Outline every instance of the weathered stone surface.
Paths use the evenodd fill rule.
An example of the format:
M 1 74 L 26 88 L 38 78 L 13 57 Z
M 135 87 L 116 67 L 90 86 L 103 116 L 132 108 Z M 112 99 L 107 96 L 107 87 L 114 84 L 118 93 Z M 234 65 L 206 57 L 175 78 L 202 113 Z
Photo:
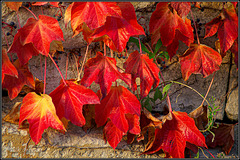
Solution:
M 233 121 L 233 120 L 237 121 L 238 119 L 238 97 L 239 95 L 238 88 L 237 88 L 231 92 L 228 99 L 225 110 L 226 112 L 227 117 L 231 120 Z

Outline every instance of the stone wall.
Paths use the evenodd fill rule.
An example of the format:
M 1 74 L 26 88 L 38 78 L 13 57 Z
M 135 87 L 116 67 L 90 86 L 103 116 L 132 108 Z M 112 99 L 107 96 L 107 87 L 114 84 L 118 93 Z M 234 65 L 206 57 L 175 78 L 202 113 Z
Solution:
M 19 131 L 16 125 L 3 122 L 2 127 L 2 136 L 3 157 L 23 157 L 42 158 L 67 157 L 76 158 L 81 157 L 102 158 L 107 157 L 138 158 L 158 158 L 164 156 L 160 154 L 148 155 L 139 155 L 144 148 L 141 142 L 139 143 L 136 142 L 132 145 L 127 145 L 123 140 L 118 146 L 116 150 L 110 149 L 109 145 L 104 143 L 102 136 L 102 128 L 94 128 L 88 135 L 79 127 L 72 125 L 69 128 L 68 132 L 64 135 L 50 129 L 45 133 L 40 143 L 36 146 L 30 141 L 28 150 L 23 154 L 25 146 L 28 140 L 27 132 Z M 225 57 L 219 71 L 216 72 L 215 78 L 207 99 L 211 98 L 212 96 L 216 98 L 215 105 L 221 107 L 217 115 L 217 119 L 223 120 L 225 115 L 231 120 L 238 120 L 238 74 L 234 61 L 230 62 L 232 54 L 229 52 Z M 180 66 L 177 55 L 170 61 L 166 62 L 167 68 L 162 69 L 163 75 L 165 80 L 175 80 L 186 84 L 195 89 L 203 95 L 207 92 L 208 87 L 212 79 L 213 75 L 204 78 L 200 75 L 191 75 L 187 82 L 182 79 Z M 184 111 L 188 113 L 199 106 L 203 99 L 197 94 L 188 88 L 175 84 L 173 84 L 169 92 L 170 97 L 173 109 L 177 111 Z M 59 23 L 64 35 L 65 40 L 63 43 L 64 51 L 67 53 L 79 52 L 82 57 L 85 53 L 86 43 L 80 34 L 72 38 L 73 33 L 69 22 L 66 28 L 62 19 Z M 203 25 L 215 18 L 220 12 L 222 5 L 217 2 L 204 2 L 200 5 L 204 8 L 204 12 L 194 7 L 192 9 L 194 20 L 199 19 Z M 136 11 L 137 18 L 143 17 L 139 22 L 148 26 L 151 14 L 156 9 L 156 2 L 132 2 Z M 47 84 L 46 93 L 50 93 L 59 85 L 60 75 L 49 58 L 47 64 Z M 6 23 L 15 22 L 17 25 L 17 17 L 15 12 L 13 12 L 2 2 L 2 18 Z M 31 58 L 29 63 L 29 67 L 34 76 L 42 79 L 40 68 L 40 56 Z M 205 31 L 203 26 L 199 34 L 201 44 L 205 44 L 215 49 L 215 42 L 217 39 L 217 35 L 204 39 Z M 69 59 L 68 78 L 77 78 L 77 70 L 75 64 L 75 58 L 70 53 Z M 19 97 L 11 102 L 7 97 L 3 97 L 3 118 L 16 101 L 21 101 L 22 97 Z M 33 16 L 24 8 L 20 8 L 19 13 L 21 27 L 25 24 L 28 18 Z M 65 74 L 66 54 L 59 54 L 58 65 L 64 76 Z M 87 59 L 94 57 L 95 51 L 100 50 L 99 43 L 94 43 L 90 45 L 90 52 Z M 57 9 L 44 6 L 42 8 L 45 15 L 52 16 L 57 13 Z M 177 52 L 180 56 L 188 48 L 184 43 L 181 43 Z M 141 41 L 150 43 L 149 29 L 142 25 L 146 29 L 147 37 L 141 36 Z M 153 107 L 155 111 L 161 111 L 166 102 L 157 102 L 157 105 Z M 37 16 L 42 13 L 41 7 L 32 7 L 32 10 Z M 129 48 L 127 55 L 138 48 L 133 44 L 128 44 Z M 115 52 L 114 55 L 117 61 L 117 65 L 121 67 L 125 59 L 118 59 Z M 2 46 L 7 47 L 6 42 L 2 33 Z M 11 44 L 13 40 L 13 36 L 7 36 L 8 42 Z M 96 85 L 90 86 L 95 92 L 100 88 Z M 63 5 L 69 6 L 70 2 L 63 2 Z M 18 28 L 12 31 L 14 36 Z M 119 84 L 125 85 L 120 79 Z M 188 18 L 192 19 L 189 13 Z M 12 58 L 16 58 L 15 54 Z M 150 93 L 151 97 L 154 94 Z M 163 50 L 167 48 L 162 47 Z M 44 69 L 44 62 L 42 66 Z M 44 60 L 42 56 L 42 61 Z

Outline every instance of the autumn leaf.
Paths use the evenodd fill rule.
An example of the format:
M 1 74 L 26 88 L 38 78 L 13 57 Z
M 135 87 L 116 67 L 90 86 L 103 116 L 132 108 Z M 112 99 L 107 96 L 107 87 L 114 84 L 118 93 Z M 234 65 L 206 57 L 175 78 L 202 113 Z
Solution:
M 58 21 L 54 18 L 47 16 L 43 15 L 39 15 L 39 20 L 37 20 L 33 18 L 29 18 L 26 24 L 21 28 L 20 35 L 20 40 L 23 46 L 24 45 L 28 43 L 33 43 L 34 47 L 42 54 L 46 56 L 48 56 L 50 49 L 50 43 L 54 40 L 60 41 L 64 41 L 63 37 L 63 33 L 59 25 Z
M 17 12 L 22 5 L 22 2 L 5 2 L 6 5 L 12 10 L 16 11 Z
M 145 33 L 143 29 L 138 23 L 136 17 L 134 8 L 130 2 L 120 2 L 122 3 L 118 3 L 118 5 L 121 9 L 122 13 L 122 17 L 118 17 L 110 16 L 106 18 L 106 21 L 104 25 L 96 29 L 96 30 L 91 37 L 92 38 L 97 38 L 106 35 L 111 39 L 114 45 L 105 42 L 113 51 L 116 47 L 116 51 L 121 52 L 124 50 L 128 41 L 131 36 L 140 35 L 145 35 Z
M 47 4 L 48 2 L 33 2 L 32 5 L 35 6 L 41 6 Z M 51 5 L 55 7 L 58 7 L 59 2 L 49 2 Z
M 181 66 L 182 76 L 185 81 L 187 81 L 189 77 L 192 73 L 197 74 L 202 74 L 204 78 L 216 71 L 220 69 L 219 66 L 221 65 L 222 59 L 221 55 L 218 52 L 207 46 L 202 44 L 191 44 L 189 49 L 185 51 L 185 53 L 181 56 L 179 58 Z
M 105 139 L 106 139 L 114 150 L 115 150 L 115 149 L 120 141 L 121 141 L 122 137 L 124 134 L 124 132 L 123 132 L 115 126 L 112 122 L 113 121 L 108 121 L 103 130 L 104 135 Z
M 176 11 L 179 16 L 183 18 L 185 18 L 188 14 L 191 9 L 191 3 L 189 2 L 169 2 L 171 3 L 171 7 L 173 7 Z
M 34 92 L 38 94 L 43 93 L 44 88 L 44 84 L 43 80 L 39 80 L 39 79 L 35 77 L 35 88 L 34 89 L 29 87 L 30 86 L 25 86 L 27 85 L 23 86 L 23 87 L 20 93 L 21 95 L 21 93 L 26 94 L 30 92 Z
M 58 41 L 54 40 L 50 43 L 50 54 L 54 55 L 56 52 L 57 51 L 64 51 L 62 41 Z
M 10 122 L 8 123 L 18 124 L 19 122 L 19 115 L 20 117 L 19 112 L 19 106 L 20 106 L 22 102 L 16 102 L 12 109 L 11 110 L 3 119 L 3 121 Z
M 147 96 L 149 92 L 152 87 L 155 88 L 157 87 L 160 81 L 159 76 L 159 68 L 153 63 L 153 59 L 149 59 L 149 57 L 148 56 L 144 54 L 141 54 L 137 51 L 133 51 L 129 56 L 129 57 L 123 66 L 125 70 L 125 72 L 131 74 L 132 76 L 132 80 L 133 90 L 137 89 L 136 83 L 135 81 L 137 77 L 140 77 L 140 92 L 141 98 L 143 98 Z
M 101 26 L 105 23 L 107 17 L 110 16 L 121 16 L 121 12 L 120 8 L 116 5 L 116 2 L 74 2 L 73 6 L 72 4 L 71 15 L 71 25 L 74 32 L 84 21 L 86 23 L 88 27 L 92 30 L 97 28 Z
M 225 154 L 229 154 L 234 143 L 234 126 L 237 124 L 225 124 L 221 123 L 218 128 L 214 128 L 211 130 L 215 135 L 214 139 L 212 142 L 213 136 L 212 134 L 207 135 L 206 139 L 206 143 L 209 147 L 214 148 L 218 146 L 222 147 L 223 151 L 224 149 Z
M 9 58 L 6 52 L 6 49 L 2 48 L 2 84 L 5 76 L 5 75 L 9 75 L 15 77 L 13 76 L 18 77 L 18 73 L 16 68 L 15 67 L 11 62 L 9 59 Z
M 200 130 L 204 130 L 206 125 L 208 124 L 207 105 L 201 105 L 190 113 L 189 112 L 189 117 L 193 118 L 195 122 L 196 127 Z
M 99 103 L 99 99 L 95 93 L 91 90 L 86 88 L 86 87 L 73 83 L 75 82 L 70 81 L 66 81 L 67 85 L 67 86 L 63 83 L 62 83 L 53 91 L 49 94 L 52 98 L 52 100 L 56 108 L 56 111 L 59 118 L 62 119 L 62 117 L 64 117 L 69 120 L 74 124 L 81 127 L 86 124 L 85 123 L 85 119 L 82 113 L 82 106 L 85 104 L 95 104 Z
M 37 56 L 39 53 L 33 45 L 32 43 L 28 43 L 24 45 L 21 43 L 20 38 L 21 33 L 22 29 L 19 29 L 17 33 L 14 37 L 14 38 L 13 42 L 8 51 L 8 53 L 17 53 L 17 55 L 21 64 L 21 65 L 25 65 L 32 57 L 33 56 Z
M 239 2 L 231 2 L 236 9 L 236 6 L 238 3 Z
M 217 32 L 218 32 L 218 37 L 220 41 L 220 44 L 222 52 L 224 53 L 231 48 L 231 47 L 238 36 L 238 18 L 234 7 L 232 6 L 228 8 L 224 7 L 218 17 L 214 18 L 212 21 L 208 22 L 205 26 L 206 29 L 205 38 L 212 36 Z
M 95 105 L 95 120 L 98 127 L 102 126 L 106 123 L 108 118 L 112 121 L 115 126 L 123 132 L 126 133 L 129 129 L 133 128 L 134 125 L 129 125 L 128 121 L 126 117 L 126 114 L 131 114 L 135 115 L 140 116 L 140 103 L 136 97 L 136 96 L 132 94 L 129 90 L 122 86 L 119 86 L 115 87 L 111 87 L 110 91 L 106 97 L 102 99 L 100 104 Z M 137 132 L 133 130 L 132 129 L 132 133 L 134 134 Z
M 187 22 L 186 21 L 190 21 L 186 18 L 185 17 L 185 22 L 184 21 L 177 13 L 177 11 L 173 8 L 171 6 L 168 2 L 159 2 L 156 9 L 153 13 L 150 19 L 149 26 L 149 30 L 151 34 L 153 34 L 155 40 L 153 42 L 152 40 L 152 45 L 156 44 L 158 40 L 156 37 L 161 38 L 162 43 L 166 46 L 170 45 L 176 36 L 175 37 L 176 31 L 177 30 L 179 30 L 183 37 L 184 36 L 189 38 L 192 42 L 194 39 L 193 32 L 193 28 L 191 27 L 191 23 Z M 177 8 L 176 4 L 173 6 Z M 180 13 L 184 15 L 187 13 Z
M 106 96 L 110 89 L 112 84 L 112 82 L 116 81 L 117 79 L 121 79 L 127 84 L 131 87 L 131 76 L 128 74 L 119 72 L 116 66 L 116 60 L 113 58 L 108 57 L 103 55 L 101 52 L 97 52 L 96 56 L 95 57 L 90 59 L 85 63 L 84 70 L 84 75 L 82 79 L 81 80 L 81 84 L 85 86 L 85 87 L 89 87 L 92 83 L 94 80 L 95 82 L 95 83 L 99 84 L 101 89 L 101 93 L 103 94 L 103 98 Z
M 71 13 L 72 7 L 74 3 L 74 2 L 70 4 L 66 10 L 64 14 L 64 23 L 66 28 L 68 26 L 66 25 L 70 22 L 68 21 L 71 21 Z
M 29 129 L 30 135 L 33 141 L 37 144 L 40 142 L 42 135 L 45 129 L 49 127 L 51 127 L 58 130 L 62 130 L 66 131 L 62 123 L 56 114 L 56 111 L 54 105 L 53 105 L 51 97 L 45 94 L 37 95 L 36 93 L 32 92 L 26 95 L 23 99 L 22 104 L 20 111 L 20 114 L 19 127 L 26 118 L 28 120 L 29 124 Z
M 188 142 L 197 146 L 204 147 L 208 148 L 207 147 L 205 143 L 205 138 L 202 134 L 197 128 L 194 123 L 194 121 L 192 118 L 188 117 L 187 113 L 183 112 L 177 112 L 173 111 L 172 114 L 172 120 L 166 120 L 166 121 L 161 129 L 157 128 L 155 131 L 155 138 L 152 147 L 148 150 L 143 153 L 146 154 L 151 154 L 163 149 L 163 151 L 168 153 L 168 154 L 174 158 L 184 158 L 184 151 L 186 146 L 186 142 Z
M 13 63 L 18 72 L 18 77 L 14 77 L 9 75 L 5 75 L 3 82 L 2 87 L 7 89 L 9 97 L 11 100 L 17 97 L 17 96 L 20 92 L 24 85 L 27 85 L 32 88 L 35 88 L 35 84 L 34 79 L 32 74 L 29 70 L 28 68 L 28 64 L 26 64 L 23 66 L 21 66 L 18 59 Z

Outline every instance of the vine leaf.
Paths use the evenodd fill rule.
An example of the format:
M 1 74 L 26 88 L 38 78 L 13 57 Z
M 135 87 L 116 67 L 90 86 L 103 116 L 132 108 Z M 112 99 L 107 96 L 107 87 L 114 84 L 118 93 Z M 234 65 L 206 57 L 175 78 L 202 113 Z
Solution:
M 64 22 L 66 28 L 67 26 L 67 25 L 71 20 L 71 13 L 72 7 L 74 3 L 73 1 L 68 7 L 65 12 L 64 15 Z
M 33 56 L 37 56 L 39 53 L 33 45 L 32 43 L 28 43 L 24 45 L 21 43 L 20 38 L 21 33 L 21 29 L 19 29 L 17 33 L 14 37 L 14 38 L 13 42 L 8 51 L 8 53 L 17 53 L 17 55 L 21 64 L 21 65 L 25 65 L 32 57 Z
M 6 5 L 12 10 L 16 11 L 17 12 L 22 5 L 22 2 L 5 2 Z
M 9 97 L 11 100 L 17 97 L 17 96 L 20 92 L 24 85 L 27 85 L 32 88 L 35 88 L 35 82 L 32 74 L 29 70 L 28 68 L 28 64 L 26 64 L 23 66 L 21 66 L 18 59 L 12 64 L 14 65 L 18 72 L 18 77 L 14 77 L 9 75 L 5 75 L 3 82 L 2 87 L 7 89 Z
M 53 103 L 51 97 L 45 94 L 38 95 L 34 92 L 30 92 L 23 98 L 22 105 L 20 110 L 20 114 L 19 125 L 20 126 L 22 122 L 26 119 L 28 120 L 29 124 L 29 132 L 31 137 L 33 141 L 37 144 L 40 142 L 42 135 L 45 129 L 49 127 L 51 127 L 58 130 L 62 130 L 66 131 L 62 123 L 56 114 L 56 111 Z
M 237 124 L 225 124 L 221 123 L 218 128 L 214 128 L 211 130 L 215 135 L 214 140 L 212 143 L 213 136 L 214 135 L 210 134 L 206 137 L 206 142 L 209 147 L 214 148 L 217 146 L 221 146 L 225 153 L 225 154 L 229 154 L 234 143 L 234 126 Z
M 67 85 L 67 86 L 63 83 L 62 83 L 53 91 L 49 94 L 52 98 L 52 100 L 56 108 L 56 111 L 59 118 L 62 119 L 62 117 L 64 117 L 69 120 L 74 124 L 81 127 L 86 123 L 85 119 L 82 113 L 82 108 L 84 104 L 95 104 L 100 103 L 99 100 L 98 96 L 91 90 L 86 88 L 86 87 L 73 83 L 75 82 L 70 81 L 66 81 Z
M 2 51 L 2 84 L 5 76 L 5 75 L 9 75 L 15 77 L 13 76 L 18 77 L 18 72 L 14 65 L 13 65 L 9 59 L 9 58 L 6 52 L 6 49 L 3 48 Z
M 202 44 L 191 44 L 189 49 L 185 51 L 185 53 L 181 56 L 179 58 L 181 66 L 182 76 L 185 81 L 187 81 L 189 77 L 192 73 L 197 74 L 202 74 L 204 78 L 216 71 L 220 69 L 219 66 L 221 65 L 222 59 L 221 55 L 218 52 L 207 46 Z
M 48 56 L 50 48 L 50 44 L 53 40 L 62 41 L 60 40 L 64 41 L 63 37 L 63 33 L 61 29 L 57 20 L 51 17 L 43 15 L 39 15 L 39 20 L 37 20 L 33 18 L 29 18 L 27 22 L 20 30 L 20 40 L 23 46 L 24 45 L 28 43 L 32 43 L 37 50 L 42 54 L 46 56 Z
M 191 3 L 189 2 L 171 2 L 171 5 L 176 11 L 179 16 L 185 18 L 187 16 L 191 9 Z
M 53 6 L 58 7 L 59 2 L 33 2 L 32 5 L 35 6 L 41 6 L 46 4 L 49 3 Z
M 173 111 L 172 114 L 172 120 L 166 120 L 161 129 L 160 128 L 156 128 L 155 133 L 155 137 L 154 141 L 152 145 L 148 150 L 143 153 L 146 154 L 151 154 L 163 149 L 163 151 L 168 153 L 168 154 L 174 158 L 184 158 L 184 151 L 186 147 L 186 142 L 188 142 L 197 146 L 205 147 L 207 148 L 206 144 L 205 143 L 205 138 L 195 125 L 194 121 L 192 118 L 188 117 L 187 113 L 183 112 L 177 112 Z M 191 144 L 187 146 L 191 149 Z
M 163 45 L 167 46 L 170 57 L 171 57 L 176 54 L 176 51 L 178 47 L 178 40 L 182 40 L 185 44 L 189 46 L 194 40 L 193 31 L 190 20 L 186 18 L 184 20 L 178 15 L 177 11 L 180 12 L 179 6 L 175 5 L 173 2 L 173 6 L 178 9 L 176 10 L 173 8 L 171 3 L 165 2 L 159 2 L 156 9 L 152 14 L 149 24 L 149 30 L 152 35 L 152 45 L 156 44 L 160 37 L 163 44 Z M 170 45 L 174 45 L 175 50 L 171 50 L 172 46 L 168 47 Z M 184 15 L 188 12 L 181 12 L 181 15 Z
M 115 150 L 115 149 L 120 141 L 121 141 L 122 137 L 124 134 L 123 132 L 114 125 L 112 121 L 108 121 L 103 130 L 104 135 L 104 139 L 108 141 L 112 148 Z
M 135 124 L 129 124 L 129 123 L 127 119 L 131 118 L 127 115 L 125 114 L 130 114 L 140 116 L 140 103 L 134 94 L 132 94 L 129 90 L 122 86 L 118 86 L 114 87 L 111 87 L 110 91 L 106 97 L 102 99 L 100 104 L 95 105 L 95 120 L 98 127 L 102 126 L 106 123 L 108 118 L 109 118 L 116 127 L 120 130 L 125 133 L 129 130 L 134 134 L 136 134 L 139 130 L 134 127 L 135 126 L 139 124 L 140 123 L 135 123 L 135 121 L 130 121 L 130 122 Z
M 140 92 L 141 98 L 143 98 L 147 96 L 152 86 L 155 88 L 157 87 L 160 81 L 159 76 L 159 68 L 153 63 L 153 59 L 149 59 L 149 57 L 148 56 L 144 54 L 141 54 L 137 51 L 133 51 L 129 56 L 129 57 L 123 66 L 125 68 L 125 72 L 131 74 L 132 76 L 132 80 L 133 90 L 137 89 L 137 86 L 135 81 L 137 77 L 140 77 Z
M 129 2 L 121 2 L 117 4 L 120 8 L 122 12 L 122 17 L 110 16 L 106 18 L 106 21 L 104 25 L 96 29 L 96 30 L 91 37 L 92 38 L 97 38 L 106 35 L 112 40 L 112 43 L 107 38 L 107 42 L 104 41 L 110 48 L 119 52 L 122 52 L 126 46 L 126 45 L 128 41 L 131 36 L 140 35 L 145 35 L 145 33 L 142 27 L 138 24 L 135 12 L 133 5 Z
M 238 36 L 238 18 L 234 7 L 232 6 L 228 8 L 223 8 L 223 9 L 219 15 L 219 16 L 215 18 L 211 21 L 209 22 L 205 25 L 206 31 L 205 38 L 208 37 L 213 36 L 217 31 L 218 33 L 218 37 L 220 41 L 220 44 L 222 52 L 224 53 L 231 48 L 231 47 Z
M 207 105 L 201 105 L 190 113 L 188 114 L 189 116 L 190 117 L 194 119 L 195 123 L 195 124 L 199 130 L 204 130 L 206 125 L 208 124 L 207 110 L 207 108 L 208 110 Z
M 95 83 L 99 84 L 101 89 L 101 92 L 104 98 L 110 90 L 112 83 L 113 82 L 117 80 L 119 78 L 121 79 L 127 84 L 131 87 L 131 78 L 130 74 L 122 73 L 119 72 L 116 66 L 116 60 L 113 58 L 108 57 L 104 56 L 103 55 L 101 52 L 97 52 L 96 56 L 95 57 L 90 59 L 85 63 L 84 70 L 84 75 L 82 79 L 81 80 L 81 84 L 85 86 L 85 87 L 89 87 L 92 83 L 94 80 L 95 82 Z
M 73 31 L 74 31 L 85 22 L 90 29 L 92 30 L 104 25 L 105 22 L 107 17 L 110 16 L 117 16 L 117 17 L 121 16 L 121 12 L 120 8 L 116 5 L 116 2 L 74 2 L 73 6 L 72 4 L 71 15 L 71 24 Z

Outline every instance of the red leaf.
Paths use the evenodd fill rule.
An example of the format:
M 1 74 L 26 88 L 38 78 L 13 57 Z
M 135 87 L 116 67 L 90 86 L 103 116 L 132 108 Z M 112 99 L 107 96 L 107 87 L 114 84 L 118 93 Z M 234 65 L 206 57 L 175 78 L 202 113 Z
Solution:
M 6 49 L 3 48 L 2 51 L 2 82 L 3 84 L 4 77 L 5 75 L 9 75 L 15 77 L 13 76 L 18 77 L 18 72 L 14 65 L 13 65 L 9 59 L 9 58 L 6 52 Z
M 129 124 L 127 119 L 131 119 L 131 117 L 126 118 L 126 114 L 130 114 L 140 116 L 140 103 L 136 97 L 128 90 L 124 87 L 123 86 L 119 86 L 117 87 L 111 87 L 111 89 L 107 96 L 103 99 L 102 99 L 100 104 L 95 105 L 95 113 L 96 115 L 95 120 L 98 126 L 101 126 L 105 124 L 108 118 L 112 121 L 115 126 L 123 132 L 126 133 L 129 129 L 134 134 L 138 132 L 138 128 L 134 128 L 140 123 L 135 122 L 138 120 L 134 120 L 132 125 L 131 123 Z
M 220 69 L 219 66 L 221 65 L 222 59 L 221 55 L 218 52 L 207 46 L 202 44 L 191 44 L 189 49 L 185 51 L 185 53 L 181 56 L 179 58 L 181 66 L 182 75 L 184 80 L 186 81 L 192 73 L 197 74 L 202 74 L 204 78 L 216 71 Z
M 5 2 L 6 5 L 12 10 L 16 11 L 17 12 L 22 5 L 22 2 Z
M 26 118 L 28 120 L 29 124 L 29 129 L 30 135 L 33 141 L 37 144 L 41 141 L 42 134 L 46 128 L 51 127 L 58 130 L 62 130 L 66 131 L 62 123 L 56 114 L 56 111 L 54 105 L 53 105 L 51 97 L 45 94 L 39 95 L 38 95 L 34 92 L 30 92 L 23 98 L 22 105 L 20 110 L 20 114 L 19 127 Z
M 85 87 L 89 87 L 92 83 L 94 80 L 95 82 L 95 83 L 99 84 L 101 89 L 101 93 L 103 94 L 103 98 L 106 96 L 110 89 L 112 84 L 112 82 L 116 81 L 119 77 L 121 79 L 127 84 L 131 87 L 131 76 L 128 74 L 119 72 L 116 66 L 116 60 L 113 58 L 108 57 L 104 56 L 103 55 L 101 52 L 97 52 L 97 55 L 93 58 L 89 59 L 85 64 L 84 69 L 84 75 L 82 79 L 81 80 L 81 84 L 85 86 Z
M 221 146 L 225 153 L 225 154 L 229 154 L 234 143 L 234 128 L 235 124 L 222 124 L 224 123 L 220 124 L 218 128 L 214 128 L 211 130 L 215 135 L 214 140 L 212 143 L 213 136 L 214 135 L 210 134 L 206 137 L 206 142 L 209 147 L 214 148 L 217 146 Z
M 234 61 L 238 69 L 238 39 L 236 39 L 233 44 L 231 48 L 230 49 L 231 52 L 234 53 Z
M 97 38 L 106 35 L 112 40 L 118 52 L 122 52 L 125 48 L 128 41 L 131 36 L 140 35 L 145 35 L 143 28 L 139 25 L 135 19 L 132 19 L 135 17 L 132 17 L 128 16 L 129 20 L 127 19 L 116 17 L 110 16 L 112 17 L 107 17 L 104 26 L 97 28 L 93 35 L 92 34 L 91 38 Z M 107 45 L 110 47 L 112 46 Z M 127 13 L 130 14 L 132 13 Z
M 120 8 L 116 5 L 116 2 L 74 2 L 73 6 L 72 4 L 71 15 L 71 23 L 73 31 L 74 31 L 84 22 L 86 23 L 88 27 L 92 30 L 97 28 L 101 26 L 105 23 L 107 16 L 121 16 L 121 12 Z
M 150 19 L 149 26 L 150 33 L 154 35 L 155 34 L 161 34 L 157 37 L 161 37 L 161 38 L 163 45 L 167 46 L 171 44 L 175 37 L 175 31 L 178 30 L 182 33 L 181 34 L 188 38 L 192 40 L 193 38 L 193 30 L 191 26 L 191 23 L 185 22 L 184 22 L 182 18 L 177 14 L 176 10 L 171 7 L 167 2 L 159 2 L 156 9 L 153 13 Z M 157 39 L 151 43 L 153 44 L 157 43 Z M 186 17 L 185 21 L 188 19 Z M 169 9 L 171 8 L 172 10 Z
M 63 116 L 64 117 L 69 120 L 74 124 L 81 127 L 86 124 L 85 123 L 85 119 L 82 113 L 82 106 L 85 104 L 95 104 L 100 103 L 99 100 L 98 96 L 91 90 L 86 88 L 71 81 L 66 81 L 67 85 L 66 87 L 64 83 L 62 83 L 53 91 L 49 94 L 52 98 L 54 105 L 55 105 L 57 114 L 61 120 Z
M 112 122 L 113 121 L 108 121 L 108 122 L 105 126 L 103 130 L 103 132 L 108 142 L 112 147 L 115 151 L 115 149 L 120 141 L 121 141 L 123 134 L 123 132 L 115 126 Z
M 41 6 L 47 4 L 49 2 L 32 2 L 32 5 L 35 6 Z
M 157 87 L 160 81 L 158 74 L 159 72 L 159 68 L 154 64 L 152 59 L 149 59 L 149 57 L 143 54 L 141 54 L 137 51 L 135 51 L 130 54 L 128 59 L 127 60 L 124 64 L 125 71 L 126 73 L 130 73 L 132 76 L 132 85 L 134 86 L 133 90 L 135 90 L 137 88 L 136 83 L 135 81 L 137 77 L 140 77 L 140 90 L 141 98 L 143 98 L 147 96 L 152 86 L 155 88 Z
M 213 36 L 217 31 L 218 33 L 218 37 L 220 41 L 220 44 L 222 52 L 225 53 L 231 47 L 238 36 L 238 18 L 235 10 L 232 5 L 232 7 L 228 8 L 224 8 L 217 18 L 215 18 L 211 21 L 205 25 L 206 31 L 205 38 L 211 36 Z
M 74 3 L 74 2 L 70 4 L 66 10 L 64 14 L 64 19 L 65 27 L 67 27 L 67 25 L 71 19 L 71 13 L 72 7 Z
M 22 66 L 23 65 L 27 63 L 28 63 L 29 59 L 33 58 L 31 57 L 33 56 L 37 56 L 39 53 L 33 45 L 32 43 L 28 43 L 24 45 L 23 46 L 21 42 L 20 41 L 20 37 L 22 29 L 19 29 L 17 33 L 14 37 L 14 38 L 13 42 L 8 51 L 8 53 L 17 53 L 17 55 Z
M 129 126 L 129 131 L 131 134 L 135 134 L 135 135 L 140 133 L 141 129 L 140 128 L 139 116 L 138 116 L 134 114 L 126 114 L 125 116 L 128 122 Z
M 20 40 L 22 43 L 22 45 L 24 45 L 32 42 L 36 49 L 42 54 L 46 56 L 48 56 L 50 47 L 50 43 L 54 40 L 60 41 L 62 40 L 64 41 L 63 37 L 63 33 L 61 29 L 57 20 L 51 17 L 43 15 L 39 15 L 39 20 L 37 20 L 33 18 L 29 18 L 27 22 L 21 29 Z
M 231 2 L 234 6 L 236 9 L 236 5 L 239 3 L 237 2 Z
M 185 18 L 188 14 L 191 9 L 191 3 L 189 2 L 171 2 L 171 6 L 175 9 L 180 17 L 184 17 Z
M 201 132 L 198 130 L 194 123 L 193 119 L 187 116 L 187 113 L 183 112 L 177 112 L 173 111 L 172 114 L 172 120 L 166 120 L 166 121 L 163 125 L 162 129 L 157 128 L 155 131 L 155 139 L 152 146 L 149 150 L 144 152 L 144 154 L 151 154 L 163 149 L 163 151 L 168 153 L 174 158 L 184 158 L 184 151 L 186 146 L 186 142 L 188 142 L 197 146 L 205 147 L 207 148 L 206 144 L 205 143 L 205 139 Z
M 17 96 L 20 92 L 24 85 L 27 85 L 32 88 L 35 88 L 35 82 L 33 76 L 29 71 L 28 68 L 28 64 L 26 64 L 23 66 L 21 66 L 18 59 L 14 62 L 14 65 L 16 68 L 18 72 L 18 78 L 9 75 L 5 75 L 3 82 L 2 87 L 7 89 L 9 97 L 11 100 L 17 97 Z

